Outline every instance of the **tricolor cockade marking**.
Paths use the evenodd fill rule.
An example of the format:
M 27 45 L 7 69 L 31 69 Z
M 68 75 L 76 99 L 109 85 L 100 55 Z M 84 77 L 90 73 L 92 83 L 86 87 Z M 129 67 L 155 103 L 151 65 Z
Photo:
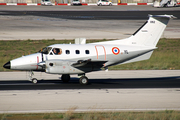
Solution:
M 112 50 L 113 54 L 118 55 L 120 53 L 120 49 L 116 47 L 113 47 Z

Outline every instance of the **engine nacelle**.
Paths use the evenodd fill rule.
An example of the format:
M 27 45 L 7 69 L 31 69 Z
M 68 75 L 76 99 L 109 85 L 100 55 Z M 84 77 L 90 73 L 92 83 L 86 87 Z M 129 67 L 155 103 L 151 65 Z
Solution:
M 45 62 L 46 68 L 46 73 L 57 74 L 80 74 L 85 72 L 83 71 L 71 66 L 73 62 L 60 60 L 48 60 Z

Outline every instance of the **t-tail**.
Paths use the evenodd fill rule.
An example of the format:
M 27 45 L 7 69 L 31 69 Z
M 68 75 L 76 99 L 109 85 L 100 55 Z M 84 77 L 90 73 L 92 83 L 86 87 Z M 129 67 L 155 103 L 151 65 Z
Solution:
M 171 17 L 172 18 L 176 18 L 172 15 L 149 15 L 149 20 L 144 23 L 131 37 L 127 40 L 128 44 L 135 44 L 139 45 L 150 46 L 155 47 L 157 44 L 165 29 Z
M 134 33 L 131 37 L 121 40 L 116 40 L 107 42 L 106 44 L 116 44 L 127 45 L 131 45 L 144 46 L 155 47 L 157 44 L 165 29 L 168 23 L 171 18 L 177 18 L 172 15 L 149 15 L 149 19 Z
M 150 48 L 150 50 L 141 55 L 134 58 L 130 60 L 123 63 L 121 64 L 124 64 L 134 62 L 145 60 L 149 59 L 150 58 L 152 54 L 154 49 L 156 49 L 156 46 L 166 27 L 168 23 L 171 18 L 176 18 L 172 15 L 149 15 L 149 19 L 130 37 L 126 39 L 121 41 L 122 42 L 124 41 L 125 44 L 130 45 L 144 46 L 145 47 Z

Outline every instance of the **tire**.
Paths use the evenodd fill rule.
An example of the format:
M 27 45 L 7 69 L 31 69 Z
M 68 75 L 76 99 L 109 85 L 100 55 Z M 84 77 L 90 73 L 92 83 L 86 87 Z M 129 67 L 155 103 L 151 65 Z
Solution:
M 79 83 L 83 85 L 87 85 L 88 83 L 88 78 L 86 76 L 82 76 L 79 80 Z
M 101 2 L 99 5 L 100 6 L 102 6 Z
M 167 7 L 167 3 L 166 5 L 165 3 L 163 7 Z
M 110 6 L 112 6 L 111 2 L 109 5 Z
M 32 81 L 33 84 L 37 84 L 38 80 L 35 78 L 33 78 Z
M 68 74 L 64 74 L 61 76 L 61 80 L 65 83 L 68 83 L 70 80 L 70 75 Z

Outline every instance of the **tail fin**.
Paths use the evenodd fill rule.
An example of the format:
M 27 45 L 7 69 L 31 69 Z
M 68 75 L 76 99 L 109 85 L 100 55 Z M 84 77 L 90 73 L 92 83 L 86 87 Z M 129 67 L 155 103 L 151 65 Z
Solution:
M 164 31 L 171 17 L 172 18 L 177 18 L 172 15 L 149 15 L 149 19 L 134 33 L 131 37 L 121 40 L 117 40 L 111 41 L 95 43 L 98 44 L 116 44 L 131 45 L 146 46 L 155 47 Z
M 139 45 L 150 46 L 155 47 L 164 31 L 171 17 L 172 18 L 176 18 L 172 15 L 149 15 L 149 17 L 148 21 L 144 22 L 146 23 L 138 29 L 130 38 L 126 39 L 127 44 L 135 44 Z

